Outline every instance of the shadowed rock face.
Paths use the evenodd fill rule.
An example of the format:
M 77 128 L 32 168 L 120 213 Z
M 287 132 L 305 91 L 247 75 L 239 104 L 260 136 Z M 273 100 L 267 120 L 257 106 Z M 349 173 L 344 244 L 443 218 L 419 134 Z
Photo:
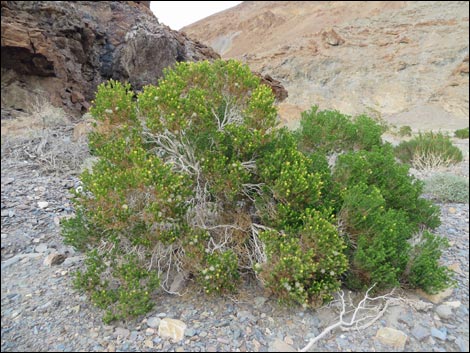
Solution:
M 139 90 L 144 85 L 157 82 L 164 68 L 180 61 L 195 61 L 220 58 L 211 48 L 189 39 L 185 35 L 160 24 L 149 8 L 150 1 L 75 1 L 71 2 L 59 1 L 1 1 L 1 76 L 2 112 L 28 111 L 30 102 L 37 96 L 49 98 L 54 105 L 63 106 L 71 113 L 85 112 L 93 98 L 98 84 L 108 79 L 113 79 L 130 82 L 135 90 Z
M 216 14 L 183 28 L 189 36 L 213 47 L 225 58 L 234 58 L 242 60 L 253 70 L 270 75 L 281 82 L 289 92 L 289 97 L 279 107 L 282 118 L 294 128 L 300 117 L 299 112 L 317 104 L 323 109 L 337 109 L 348 114 L 379 114 L 388 121 L 400 125 L 409 125 L 413 128 L 453 129 L 468 126 L 469 83 L 468 66 L 469 34 L 469 3 L 464 1 L 429 2 L 411 1 L 353 1 L 246 1 L 237 6 Z

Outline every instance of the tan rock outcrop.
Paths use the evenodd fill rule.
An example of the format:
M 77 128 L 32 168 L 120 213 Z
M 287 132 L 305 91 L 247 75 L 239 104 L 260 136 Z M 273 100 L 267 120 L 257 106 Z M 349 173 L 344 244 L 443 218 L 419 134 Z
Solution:
M 469 98 L 468 52 L 469 48 L 469 3 L 458 1 L 436 2 L 402 1 L 357 1 L 351 2 L 295 1 L 246 1 L 237 6 L 216 14 L 183 28 L 189 36 L 215 48 L 225 58 L 237 58 L 247 63 L 251 69 L 278 79 L 290 93 L 284 104 L 304 109 L 316 104 L 322 109 L 336 109 L 351 115 L 366 113 L 380 114 L 386 121 L 399 125 L 408 125 L 415 129 L 434 129 L 451 130 L 468 126 Z M 281 115 L 282 119 L 293 126 L 292 120 L 299 120 L 300 115 Z M 294 108 L 283 113 L 295 112 Z

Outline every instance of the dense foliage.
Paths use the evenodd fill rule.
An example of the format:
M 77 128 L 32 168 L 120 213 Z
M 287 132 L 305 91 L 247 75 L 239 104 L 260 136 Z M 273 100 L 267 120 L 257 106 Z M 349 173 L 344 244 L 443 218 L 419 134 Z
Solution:
M 206 293 L 234 292 L 243 277 L 252 275 L 281 299 L 295 301 L 305 306 L 316 306 L 329 299 L 342 283 L 361 288 L 377 282 L 381 288 L 402 283 L 434 292 L 450 283 L 450 275 L 437 264 L 443 244 L 437 236 L 427 232 L 418 242 L 414 236 L 421 228 L 435 228 L 439 223 L 436 207 L 420 197 L 423 185 L 408 175 L 408 167 L 395 162 L 392 147 L 381 142 L 382 127 L 366 116 L 351 118 L 335 111 L 320 112 L 316 106 L 303 114 L 300 131 L 293 132 L 277 127 L 277 115 L 271 90 L 260 83 L 247 67 L 237 61 L 182 63 L 167 71 L 157 86 L 148 86 L 135 98 L 129 86 L 113 81 L 100 86 L 91 112 L 96 121 L 95 131 L 90 135 L 90 148 L 99 159 L 92 169 L 81 174 L 82 186 L 76 190 L 74 201 L 77 216 L 63 223 L 63 234 L 67 242 L 88 253 L 86 269 L 77 273 L 76 286 L 88 292 L 96 305 L 107 309 L 105 321 L 143 314 L 152 307 L 152 298 L 158 287 L 169 290 L 172 278 L 178 273 L 199 283 Z M 426 281 L 420 279 L 425 273 Z

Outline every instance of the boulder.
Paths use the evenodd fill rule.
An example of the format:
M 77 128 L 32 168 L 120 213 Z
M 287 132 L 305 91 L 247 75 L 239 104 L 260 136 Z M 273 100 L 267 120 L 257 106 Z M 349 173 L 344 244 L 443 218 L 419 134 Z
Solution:
M 2 115 L 14 111 L 31 111 L 31 103 L 38 97 L 47 96 L 53 105 L 64 107 L 67 112 L 77 115 L 87 110 L 99 84 L 109 79 L 113 79 L 130 82 L 134 90 L 140 90 L 142 86 L 150 83 L 155 84 L 162 75 L 163 69 L 180 61 L 197 61 L 207 59 L 212 60 L 220 57 L 212 49 L 198 42 L 191 40 L 185 35 L 159 23 L 157 19 L 150 10 L 148 1 L 82 1 L 66 2 L 44 1 L 1 1 L 1 73 Z

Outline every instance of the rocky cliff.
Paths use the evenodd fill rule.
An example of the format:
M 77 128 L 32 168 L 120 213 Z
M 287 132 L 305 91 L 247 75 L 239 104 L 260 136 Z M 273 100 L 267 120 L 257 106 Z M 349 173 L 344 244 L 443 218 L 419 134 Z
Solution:
M 280 112 L 288 124 L 295 125 L 300 112 L 317 103 L 323 109 L 338 109 L 349 114 L 367 113 L 381 116 L 390 122 L 399 125 L 409 125 L 416 129 L 427 127 L 449 129 L 468 126 L 469 99 L 468 60 L 469 34 L 469 1 L 426 2 L 382 1 L 365 2 L 327 1 L 247 1 L 235 7 L 209 17 L 183 29 L 190 37 L 211 46 L 225 58 L 237 58 L 249 64 L 251 68 L 280 80 L 289 92 L 289 97 L 280 107 Z
M 149 1 L 1 1 L 1 96 L 2 116 L 9 115 L 28 110 L 35 97 L 48 97 L 55 106 L 64 106 L 69 112 L 76 113 L 84 112 L 93 98 L 98 84 L 110 78 L 129 81 L 135 89 L 140 89 L 144 84 L 156 83 L 164 68 L 178 61 L 196 61 L 206 59 L 214 59 L 220 57 L 212 49 L 196 41 L 188 39 L 185 35 L 159 23 L 149 8 Z

